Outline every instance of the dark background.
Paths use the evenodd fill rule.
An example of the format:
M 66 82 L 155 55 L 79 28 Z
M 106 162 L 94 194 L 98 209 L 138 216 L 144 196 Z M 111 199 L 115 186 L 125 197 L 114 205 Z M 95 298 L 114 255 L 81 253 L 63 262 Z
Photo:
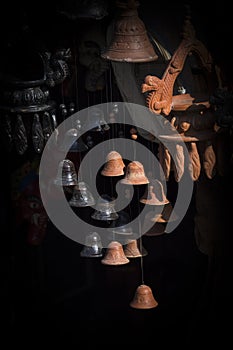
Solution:
M 195 203 L 193 199 L 184 219 L 177 229 L 169 235 L 154 237 L 143 237 L 143 245 L 149 254 L 143 258 L 144 280 L 152 289 L 159 304 L 157 308 L 149 310 L 133 310 L 129 305 L 138 286 L 142 282 L 141 269 L 142 259 L 133 259 L 125 266 L 112 267 L 102 265 L 99 258 L 92 259 L 80 258 L 81 245 L 68 239 L 49 222 L 46 236 L 42 244 L 37 247 L 29 246 L 25 241 L 25 232 L 15 229 L 10 197 L 11 184 L 9 174 L 21 164 L 22 159 L 13 154 L 7 154 L 1 147 L 1 274 L 2 278 L 1 295 L 1 315 L 3 338 L 6 342 L 5 348 L 20 346 L 62 346 L 70 348 L 82 346 L 89 347 L 102 347 L 139 345 L 163 348 L 174 346 L 189 348 L 200 346 L 210 347 L 217 344 L 224 347 L 231 339 L 231 323 L 232 291 L 230 287 L 231 273 L 231 224 L 224 219 L 223 226 L 227 254 L 219 258 L 207 256 L 199 251 L 194 236 L 194 223 Z M 43 45 L 51 50 L 63 44 L 73 47 L 74 39 L 78 41 L 88 23 L 77 21 L 71 21 L 57 14 L 56 8 L 65 4 L 61 2 L 54 4 L 43 0 L 35 3 L 25 1 L 15 4 L 9 2 L 1 13 L 0 29 L 1 61 L 2 71 L 8 62 L 9 42 L 16 50 L 15 67 L 19 67 L 24 59 L 25 55 Z M 232 39 L 232 27 L 231 12 L 226 1 L 205 3 L 198 1 L 191 4 L 193 21 L 199 37 L 206 45 L 225 74 L 226 81 L 231 85 L 232 79 L 232 68 L 230 51 Z M 153 4 L 148 1 L 140 1 L 140 15 L 148 27 L 153 27 L 165 41 L 172 34 L 178 43 L 184 12 L 183 2 L 168 4 Z M 231 171 L 229 176 L 222 180 L 223 192 L 219 194 L 219 204 L 226 217 L 230 218 L 232 212 Z M 102 21 L 105 27 L 114 15 L 114 1 L 109 4 L 109 16 Z M 80 93 L 80 108 L 85 108 L 88 100 Z M 171 197 L 176 185 L 171 180 L 170 187 Z M 25 32 L 25 23 L 29 26 L 30 30 Z M 54 90 L 54 98 L 59 100 Z

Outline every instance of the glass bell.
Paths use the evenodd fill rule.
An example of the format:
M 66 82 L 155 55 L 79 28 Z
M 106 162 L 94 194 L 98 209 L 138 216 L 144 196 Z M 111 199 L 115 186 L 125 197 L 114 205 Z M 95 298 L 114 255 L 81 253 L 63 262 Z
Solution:
M 114 208 L 115 204 L 115 201 L 111 199 L 108 195 L 102 195 L 98 200 L 96 205 L 96 209 L 92 215 L 91 216 L 93 219 L 98 220 L 107 221 L 112 220 L 116 220 L 118 217 L 118 215 Z
M 97 232 L 93 232 L 88 235 L 87 236 L 85 240 L 85 244 L 83 248 L 80 253 L 80 256 L 83 257 L 102 257 L 103 255 L 103 249 L 101 240 L 100 236 Z
M 59 165 L 56 179 L 54 180 L 54 184 L 60 186 L 73 186 L 77 184 L 77 174 L 75 168 L 74 163 L 68 159 L 67 159 L 60 161 Z
M 77 207 L 86 207 L 95 205 L 95 201 L 93 196 L 90 191 L 87 185 L 84 181 L 81 181 L 77 183 L 73 190 L 73 194 L 69 202 L 70 206 Z

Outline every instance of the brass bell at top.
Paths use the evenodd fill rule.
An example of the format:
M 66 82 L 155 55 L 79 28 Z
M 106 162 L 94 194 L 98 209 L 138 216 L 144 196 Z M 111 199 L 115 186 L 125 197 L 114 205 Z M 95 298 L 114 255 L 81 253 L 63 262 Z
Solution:
M 147 184 L 150 182 L 145 174 L 143 165 L 140 162 L 136 161 L 132 161 L 127 165 L 126 172 L 124 179 L 123 179 L 119 181 L 123 184 L 136 185 Z
M 77 184 L 77 174 L 75 168 L 74 163 L 68 159 L 63 159 L 59 164 L 57 175 L 56 179 L 54 180 L 54 184 L 60 186 L 73 186 Z
M 129 62 L 148 62 L 156 60 L 158 57 L 147 35 L 147 31 L 143 22 L 138 16 L 137 8 L 140 4 L 134 0 L 128 0 L 127 3 L 120 2 L 116 5 L 121 8 L 121 12 L 115 21 L 114 26 L 114 31 L 112 39 L 110 45 L 105 52 L 102 53 L 102 58 L 114 61 Z
M 107 155 L 106 160 L 106 162 L 102 171 L 101 172 L 102 175 L 105 176 L 120 176 L 124 174 L 124 171 L 125 165 L 121 156 L 118 152 L 114 151 L 112 151 Z

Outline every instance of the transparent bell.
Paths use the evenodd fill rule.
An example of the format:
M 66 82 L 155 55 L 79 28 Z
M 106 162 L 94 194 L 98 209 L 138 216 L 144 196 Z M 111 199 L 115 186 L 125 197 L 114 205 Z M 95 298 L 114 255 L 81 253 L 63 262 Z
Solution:
M 92 130 L 94 131 L 98 131 L 107 130 L 110 128 L 106 121 L 104 117 L 104 113 L 101 109 L 96 107 L 93 107 L 88 109 L 88 113 L 86 122 L 84 125 L 85 132 L 86 131 Z
M 77 207 L 86 207 L 95 205 L 95 200 L 92 194 L 89 189 L 88 185 L 83 181 L 79 181 L 75 187 L 74 187 L 72 196 L 69 202 L 70 206 Z
M 82 138 L 79 130 L 75 128 L 71 128 L 66 132 L 60 148 L 62 151 L 71 152 L 83 152 L 88 150 L 88 147 L 84 142 Z
M 103 249 L 101 240 L 100 236 L 97 232 L 93 232 L 88 235 L 87 236 L 85 240 L 85 246 L 84 244 L 82 251 L 81 249 L 80 256 L 83 257 L 102 257 L 103 255 Z
M 98 220 L 107 221 L 112 220 L 116 220 L 118 217 L 118 215 L 116 211 L 115 210 L 115 201 L 111 199 L 108 195 L 102 195 L 98 200 L 96 206 L 96 208 L 94 212 L 91 216 L 93 219 Z
M 57 175 L 56 179 L 54 180 L 54 184 L 61 186 L 73 186 L 77 184 L 77 174 L 75 168 L 74 163 L 68 159 L 64 159 L 66 160 L 63 160 L 59 163 Z

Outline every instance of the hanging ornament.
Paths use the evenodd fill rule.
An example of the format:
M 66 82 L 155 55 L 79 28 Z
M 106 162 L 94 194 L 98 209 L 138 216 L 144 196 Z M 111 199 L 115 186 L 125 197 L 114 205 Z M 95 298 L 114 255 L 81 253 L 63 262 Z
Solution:
M 57 175 L 57 176 L 55 180 L 54 179 L 54 184 L 60 186 L 73 186 L 77 185 L 77 175 L 74 164 L 73 162 L 67 159 L 60 161 L 58 168 Z
M 121 156 L 118 152 L 114 151 L 112 151 L 107 155 L 106 160 L 106 162 L 102 171 L 101 170 L 101 175 L 106 176 L 119 176 L 124 175 L 124 171 L 125 165 Z
M 72 197 L 69 202 L 70 206 L 75 207 L 86 207 L 95 205 L 95 201 L 93 196 L 90 191 L 86 183 L 82 181 L 79 181 L 75 187 L 74 186 Z
M 121 10 L 119 16 L 115 19 L 114 28 L 114 32 L 112 40 L 108 48 L 103 52 L 101 56 L 105 59 L 114 61 L 127 62 L 148 62 L 156 60 L 158 57 L 147 35 L 147 32 L 143 21 L 139 18 L 137 9 L 139 5 L 138 1 L 132 0 L 128 0 L 127 3 L 123 2 L 118 2 L 117 5 Z
M 148 184 L 149 182 L 149 181 L 145 174 L 143 164 L 137 161 L 131 161 L 127 166 L 126 171 L 125 178 L 119 181 L 123 184 L 134 185 Z
M 83 257 L 94 258 L 103 256 L 103 249 L 101 239 L 98 233 L 96 232 L 91 232 L 85 239 L 85 244 L 83 248 L 80 253 L 80 256 Z
M 149 205 L 163 205 L 169 203 L 169 201 L 166 197 L 164 191 L 162 183 L 159 180 L 155 179 L 151 179 L 149 184 L 143 196 L 140 200 L 141 203 Z
M 122 244 L 116 241 L 112 241 L 108 246 L 104 257 L 101 261 L 102 264 L 109 265 L 121 265 L 129 263 L 131 261 L 125 256 L 124 251 L 122 245 Z
M 155 299 L 152 292 L 152 289 L 148 286 L 144 284 L 142 284 L 138 287 L 137 288 L 133 299 L 130 303 L 130 306 L 137 309 L 149 309 L 154 308 L 158 306 L 158 302 Z

